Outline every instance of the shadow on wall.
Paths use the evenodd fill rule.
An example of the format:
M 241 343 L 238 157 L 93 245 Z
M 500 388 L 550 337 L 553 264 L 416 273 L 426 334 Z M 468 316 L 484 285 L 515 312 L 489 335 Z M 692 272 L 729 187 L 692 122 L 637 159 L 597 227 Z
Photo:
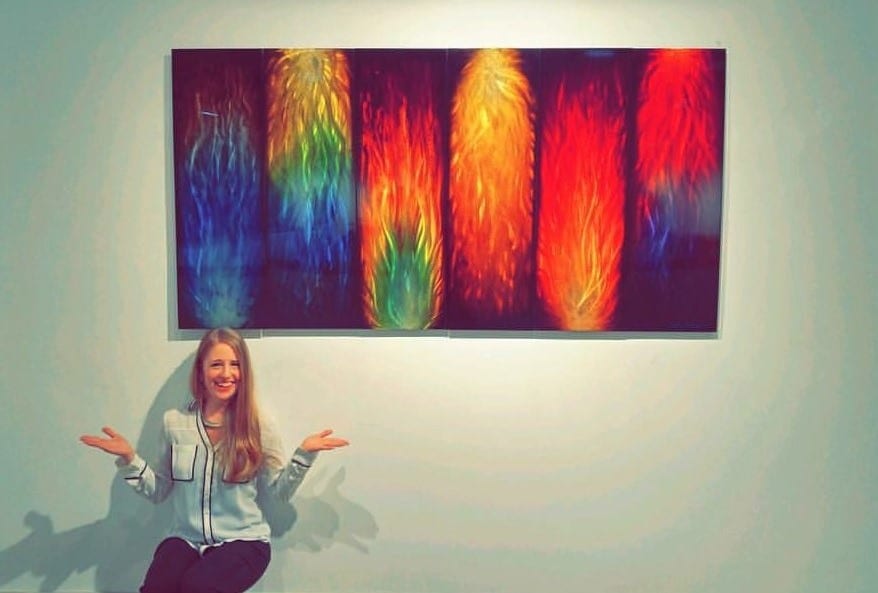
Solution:
M 31 531 L 25 538 L 0 552 L 0 587 L 26 574 L 42 579 L 38 591 L 56 591 L 74 572 L 80 573 L 95 567 L 95 591 L 137 591 L 156 547 L 169 526 L 171 509 L 167 502 L 155 505 L 139 496 L 116 475 L 112 481 L 109 512 L 105 518 L 62 532 L 55 532 L 51 516 L 32 510 L 25 515 L 22 522 Z M 340 468 L 318 491 L 314 484 L 325 479 L 325 473 L 315 467 L 294 498 L 294 504 L 263 500 L 263 509 L 272 528 L 272 546 L 275 551 L 300 548 L 309 552 L 317 552 L 339 542 L 367 554 L 368 548 L 364 541 L 377 537 L 378 528 L 373 516 L 363 507 L 345 498 L 339 490 L 346 476 L 344 468 Z M 195 355 L 190 355 L 172 374 L 161 388 L 147 415 L 137 442 L 137 450 L 147 461 L 157 458 L 162 417 L 165 410 L 184 405 L 188 400 L 188 375 Z M 274 553 L 274 564 L 282 562 L 285 555 Z M 116 471 L 108 455 L 108 473 Z M 81 445 L 85 454 L 104 454 L 98 451 L 88 451 Z

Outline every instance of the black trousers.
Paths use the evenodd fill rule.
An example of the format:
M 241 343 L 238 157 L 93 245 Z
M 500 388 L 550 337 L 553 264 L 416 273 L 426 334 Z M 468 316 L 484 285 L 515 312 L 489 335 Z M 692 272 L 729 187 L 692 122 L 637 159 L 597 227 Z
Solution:
M 242 593 L 256 583 L 266 570 L 271 557 L 270 544 L 260 541 L 232 541 L 206 550 L 203 556 L 182 539 L 169 538 L 162 541 L 157 548 L 140 590 L 141 593 Z

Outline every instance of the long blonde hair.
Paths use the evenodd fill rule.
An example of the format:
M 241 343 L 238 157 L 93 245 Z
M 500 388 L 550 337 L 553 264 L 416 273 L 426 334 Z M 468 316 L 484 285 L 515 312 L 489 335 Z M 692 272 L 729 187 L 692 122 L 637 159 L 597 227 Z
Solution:
M 235 330 L 228 328 L 216 328 L 208 331 L 203 337 L 197 350 L 190 376 L 190 390 L 195 401 L 201 409 L 207 396 L 204 382 L 203 367 L 205 358 L 212 347 L 222 342 L 232 348 L 238 360 L 240 375 L 235 396 L 226 411 L 226 430 L 223 442 L 220 448 L 225 468 L 224 478 L 231 482 L 242 482 L 250 480 L 256 473 L 263 462 L 263 455 L 259 414 L 255 399 L 254 381 L 248 348 L 243 338 Z

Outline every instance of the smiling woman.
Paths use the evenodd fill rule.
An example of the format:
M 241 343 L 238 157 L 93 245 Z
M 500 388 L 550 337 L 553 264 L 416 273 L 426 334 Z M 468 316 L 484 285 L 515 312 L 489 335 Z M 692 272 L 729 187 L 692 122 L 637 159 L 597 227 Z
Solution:
M 190 388 L 193 399 L 185 408 L 168 410 L 163 416 L 162 451 L 159 462 L 151 467 L 134 450 L 127 440 L 108 426 L 102 429 L 106 436 L 81 436 L 82 443 L 118 456 L 117 464 L 121 477 L 139 493 L 156 503 L 172 496 L 174 515 L 168 536 L 158 547 L 141 589 L 143 593 L 182 590 L 193 593 L 219 590 L 238 593 L 249 589 L 262 575 L 270 562 L 270 529 L 256 500 L 263 490 L 287 502 L 301 483 L 320 451 L 346 446 L 348 441 L 333 436 L 329 428 L 306 437 L 287 463 L 280 437 L 273 425 L 259 414 L 255 399 L 249 352 L 244 339 L 234 330 L 223 328 L 208 331 L 200 342 L 190 374 Z

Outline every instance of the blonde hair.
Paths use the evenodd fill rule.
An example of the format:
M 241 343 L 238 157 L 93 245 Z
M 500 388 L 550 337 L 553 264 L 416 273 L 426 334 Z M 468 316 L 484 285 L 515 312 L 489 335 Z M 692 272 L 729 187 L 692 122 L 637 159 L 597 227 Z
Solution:
M 190 390 L 195 401 L 201 409 L 207 396 L 203 371 L 205 358 L 212 347 L 222 342 L 232 348 L 238 360 L 240 375 L 235 395 L 226 411 L 226 424 L 227 428 L 221 449 L 225 469 L 224 478 L 232 482 L 242 482 L 250 480 L 257 473 L 263 462 L 263 455 L 259 414 L 255 399 L 254 381 L 248 348 L 243 338 L 235 330 L 228 328 L 217 328 L 209 331 L 204 335 L 197 350 L 190 376 Z

